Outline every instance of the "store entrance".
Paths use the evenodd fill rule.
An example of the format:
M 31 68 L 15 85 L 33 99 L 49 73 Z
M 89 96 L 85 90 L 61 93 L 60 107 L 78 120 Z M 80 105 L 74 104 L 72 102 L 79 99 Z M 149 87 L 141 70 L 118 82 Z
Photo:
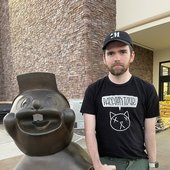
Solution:
M 157 130 L 164 130 L 168 128 L 170 128 L 170 61 L 165 61 L 167 62 L 162 62 L 160 63 L 159 76 L 159 93 L 160 103 L 159 101 L 160 107 L 160 116 L 158 120 L 157 119 L 157 124 L 156 126 Z
M 170 61 L 165 61 L 167 62 L 161 62 L 160 65 L 160 74 L 159 78 L 160 76 L 159 83 L 159 95 L 160 101 L 168 101 L 166 100 L 170 101 Z

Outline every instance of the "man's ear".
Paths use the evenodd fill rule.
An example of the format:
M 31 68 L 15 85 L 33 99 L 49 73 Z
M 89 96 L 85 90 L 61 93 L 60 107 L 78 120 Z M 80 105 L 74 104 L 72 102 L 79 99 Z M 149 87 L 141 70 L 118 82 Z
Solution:
M 132 50 L 130 62 L 131 63 L 134 61 L 135 57 L 135 52 L 133 51 Z

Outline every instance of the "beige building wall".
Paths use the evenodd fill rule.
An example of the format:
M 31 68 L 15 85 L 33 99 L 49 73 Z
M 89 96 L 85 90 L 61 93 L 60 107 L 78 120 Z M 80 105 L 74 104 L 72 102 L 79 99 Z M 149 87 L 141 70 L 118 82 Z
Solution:
M 154 76 L 153 78 L 153 82 L 158 93 L 159 89 L 159 63 L 165 61 L 170 61 L 170 49 L 162 49 L 164 50 L 159 50 L 154 52 L 153 68 L 153 72 Z
M 121 29 L 125 27 L 134 27 L 134 26 L 150 22 L 152 20 L 157 20 L 165 17 L 169 15 L 170 15 L 170 1 L 168 0 L 145 0 L 118 0 L 116 1 L 117 13 L 117 19 L 116 21 L 117 29 Z

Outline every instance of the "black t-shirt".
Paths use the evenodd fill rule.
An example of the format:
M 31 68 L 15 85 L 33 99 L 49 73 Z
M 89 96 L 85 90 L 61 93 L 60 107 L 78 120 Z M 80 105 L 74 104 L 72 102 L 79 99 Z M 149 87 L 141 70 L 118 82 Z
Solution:
M 90 85 L 86 90 L 85 95 L 81 109 L 81 112 L 90 114 L 95 115 L 96 119 L 96 135 L 98 146 L 99 153 L 100 157 L 104 156 L 108 156 L 120 158 L 136 159 L 139 158 L 147 158 L 147 154 L 145 153 L 144 138 L 144 122 L 145 118 L 150 118 L 159 116 L 159 100 L 154 86 L 134 76 L 133 75 L 127 83 L 119 85 L 112 82 L 110 80 L 107 76 Z

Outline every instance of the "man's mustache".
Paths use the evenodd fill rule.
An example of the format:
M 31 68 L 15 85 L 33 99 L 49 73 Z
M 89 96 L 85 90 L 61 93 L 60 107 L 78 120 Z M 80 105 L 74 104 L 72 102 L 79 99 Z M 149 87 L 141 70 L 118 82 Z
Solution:
M 112 64 L 112 67 L 117 66 L 125 66 L 119 62 L 114 62 L 116 63 Z

